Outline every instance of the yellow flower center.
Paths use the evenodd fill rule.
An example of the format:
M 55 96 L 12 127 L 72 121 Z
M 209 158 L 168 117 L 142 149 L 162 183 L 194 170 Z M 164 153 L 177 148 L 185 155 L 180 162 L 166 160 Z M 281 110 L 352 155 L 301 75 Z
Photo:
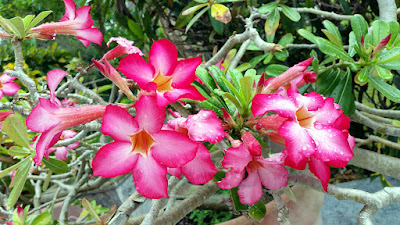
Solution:
M 172 90 L 171 84 L 172 80 L 172 77 L 170 76 L 165 76 L 161 74 L 159 74 L 154 78 L 153 82 L 157 84 L 157 91 L 167 91 Z
M 145 130 L 141 130 L 141 131 L 131 136 L 132 146 L 133 152 L 142 154 L 144 156 L 148 155 L 147 154 L 154 142 L 154 140 Z
M 296 113 L 297 120 L 300 126 L 304 127 L 305 128 L 312 128 L 314 121 L 313 116 L 305 107 L 301 107 Z

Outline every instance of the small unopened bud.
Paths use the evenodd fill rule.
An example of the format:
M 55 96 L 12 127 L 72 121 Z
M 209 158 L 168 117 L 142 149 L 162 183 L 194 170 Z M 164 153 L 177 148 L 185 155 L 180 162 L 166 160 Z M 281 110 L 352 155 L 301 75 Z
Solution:
M 375 48 L 372 53 L 370 57 L 371 59 L 377 55 L 380 51 L 384 49 L 384 48 L 388 43 L 391 37 L 391 34 L 389 34 L 389 35 L 381 40 Z

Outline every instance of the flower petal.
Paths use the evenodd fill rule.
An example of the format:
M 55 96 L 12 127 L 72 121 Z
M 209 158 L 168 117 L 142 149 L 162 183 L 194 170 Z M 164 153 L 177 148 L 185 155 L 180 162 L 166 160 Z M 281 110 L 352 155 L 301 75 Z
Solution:
M 94 22 L 89 13 L 89 12 L 92 7 L 90 6 L 84 6 L 75 10 L 77 11 L 75 12 L 76 16 L 74 20 L 76 22 L 80 24 L 79 30 L 80 29 L 85 29 L 90 28 L 93 26 Z
M 158 106 L 157 100 L 155 96 L 142 95 L 139 100 L 135 103 L 136 113 L 137 111 L 135 119 L 137 122 L 140 128 L 145 130 L 149 133 L 157 132 L 162 129 L 164 118 L 165 120 L 165 108 L 161 107 Z
M 190 84 L 194 81 L 196 77 L 195 72 L 197 67 L 201 64 L 202 60 L 200 56 L 198 56 L 198 57 L 186 59 L 178 61 L 178 62 L 172 76 L 173 76 L 171 86 L 174 88 L 180 88 L 190 86 Z
M 268 162 L 268 161 L 260 159 L 256 161 L 259 162 L 263 166 L 258 168 L 258 172 L 262 183 L 267 189 L 273 190 L 288 186 L 287 185 L 288 176 L 288 172 L 287 170 L 283 165 L 276 162 Z
M 250 132 L 243 132 L 242 137 L 243 142 L 245 146 L 251 154 L 251 155 L 256 156 L 260 156 L 262 153 L 262 149 L 260 144 Z
M 64 0 L 65 6 L 65 15 L 63 16 L 64 20 L 63 19 L 59 21 L 69 20 L 71 20 L 75 19 L 75 2 L 72 0 Z
M 193 86 L 187 86 L 186 88 L 182 89 L 175 88 L 170 91 L 164 93 L 164 96 L 169 102 L 170 103 L 177 101 L 179 99 L 184 98 L 198 101 L 202 101 L 206 99 L 200 94 L 200 92 Z
M 323 189 L 327 192 L 328 183 L 331 175 L 330 168 L 326 164 L 312 156 L 309 163 L 309 168 L 312 173 L 319 179 L 320 179 Z
M 307 162 L 308 157 L 315 152 L 315 145 L 313 140 L 305 128 L 301 127 L 298 123 L 291 121 L 285 121 L 279 130 L 279 134 L 283 136 L 285 139 L 286 144 L 287 156 L 285 160 L 285 164 L 295 169 L 304 170 Z
M 314 157 L 321 161 L 333 166 L 338 167 L 343 167 L 347 165 L 347 163 L 354 155 L 351 150 L 347 138 L 347 133 L 345 134 L 341 131 L 329 126 L 323 126 L 319 129 L 310 129 L 309 132 L 310 135 L 313 139 L 315 143 L 317 149 L 314 154 Z
M 1 89 L 7 96 L 11 96 L 18 92 L 18 91 L 20 88 L 17 84 L 13 82 L 11 82 L 3 84 L 3 88 Z
M 60 69 L 54 69 L 50 71 L 47 74 L 46 81 L 47 79 L 48 86 L 50 93 L 50 101 L 54 103 L 57 103 L 55 102 L 59 99 L 56 100 L 55 92 L 57 87 L 61 81 L 68 73 L 67 71 L 64 71 Z
M 289 97 L 293 99 L 293 101 L 295 101 L 298 107 L 305 106 L 310 111 L 314 111 L 318 109 L 324 105 L 324 100 L 322 95 L 318 93 L 314 92 L 303 95 L 300 94 L 291 89 L 288 89 L 287 93 Z
M 231 147 L 226 150 L 225 149 L 225 154 L 224 158 L 222 162 L 222 166 L 227 169 L 230 168 L 237 173 L 238 173 L 243 170 L 252 159 L 252 157 L 250 153 L 245 147 L 242 143 L 238 148 Z
M 221 120 L 219 120 L 215 112 L 208 110 L 202 110 L 195 115 L 190 115 L 187 119 L 187 123 L 186 121 L 188 132 L 189 138 L 195 141 L 201 142 L 206 141 L 212 143 L 216 143 L 222 140 L 226 133 L 223 128 L 221 124 Z
M 138 160 L 139 154 L 133 153 L 132 146 L 130 142 L 125 142 L 115 141 L 107 144 L 100 148 L 96 154 L 92 162 L 93 176 L 99 176 L 108 178 L 113 177 L 131 172 Z
M 154 42 L 149 52 L 149 63 L 154 66 L 155 70 L 157 74 L 159 73 L 165 76 L 171 75 L 173 72 L 176 66 L 178 57 L 177 50 L 173 43 L 166 39 L 161 39 L 159 40 Z
M 56 158 L 62 161 L 65 161 L 67 159 L 67 155 L 68 151 L 66 146 L 65 148 L 64 146 L 62 147 L 57 147 L 56 150 L 55 154 Z
M 167 191 L 168 185 L 168 181 L 166 176 L 167 172 L 166 168 L 162 166 L 149 154 L 147 158 L 140 155 L 135 165 L 132 173 L 135 184 L 136 190 L 142 195 L 147 198 L 154 199 L 169 197 Z
M 83 43 L 85 47 L 89 46 L 90 42 L 92 42 L 101 45 L 102 43 L 103 37 L 101 32 L 96 28 L 87 28 L 89 29 L 77 30 L 76 31 L 76 38 L 77 38 Z
M 133 118 L 126 110 L 117 106 L 111 105 L 106 106 L 106 111 L 103 117 L 103 120 L 101 130 L 103 134 L 111 136 L 114 140 L 118 141 L 122 141 L 131 142 L 131 136 L 139 131 L 139 128 L 136 121 Z
M 341 114 L 342 116 L 342 110 L 336 108 L 335 104 L 334 103 L 334 99 L 331 97 L 327 98 L 326 97 L 324 105 L 316 111 L 310 113 L 313 113 L 315 119 L 315 123 L 319 123 L 323 125 L 332 125 Z
M 39 102 L 37 106 L 32 110 L 27 119 L 26 123 L 28 128 L 34 131 L 42 133 L 58 124 L 61 123 L 61 119 L 60 121 L 54 114 L 50 113 L 58 109 L 59 108 L 48 100 L 43 98 L 39 98 Z
M 212 161 L 211 162 L 210 154 L 208 150 L 203 144 L 199 143 L 197 153 L 194 159 L 182 167 L 182 171 L 185 176 L 191 183 L 196 185 L 203 184 L 207 183 L 209 181 L 213 178 L 217 171 Z
M 132 54 L 126 56 L 122 58 L 117 69 L 118 70 L 123 73 L 126 77 L 133 80 L 138 83 L 138 84 L 141 88 L 146 87 L 147 83 L 152 82 L 153 79 L 155 75 L 155 70 L 153 66 L 149 64 L 141 57 L 137 54 Z
M 283 117 L 290 118 L 295 118 L 295 115 L 297 108 L 295 104 L 292 99 L 280 95 L 272 94 L 258 94 L 253 98 L 252 103 L 251 110 L 254 116 L 259 116 L 263 115 L 267 112 L 272 111 L 274 111 L 279 115 Z
M 238 173 L 236 173 L 232 170 L 228 170 L 226 173 L 224 178 L 220 181 L 216 182 L 216 183 L 220 188 L 224 190 L 228 190 L 236 187 L 239 186 L 245 175 L 245 170 L 243 170 Z
M 48 130 L 42 133 L 37 143 L 36 148 L 36 154 L 33 159 L 36 165 L 40 165 L 42 161 L 45 151 L 54 145 L 59 139 L 61 135 L 62 128 L 61 127 L 56 125 L 52 127 Z
M 180 179 L 182 174 L 182 168 L 180 167 L 176 168 L 167 168 L 167 173 L 171 175 L 176 177 L 176 178 Z
M 152 156 L 157 162 L 166 167 L 174 168 L 183 166 L 194 158 L 196 154 L 198 145 L 186 136 L 180 133 L 174 131 L 170 131 L 162 130 L 162 131 L 152 134 L 152 138 L 154 139 L 154 144 L 150 149 Z
M 5 73 L 3 73 L 0 77 L 0 81 L 2 84 L 10 82 L 18 78 L 15 77 L 12 77 L 8 75 Z
M 243 204 L 247 204 L 251 206 L 252 205 L 260 200 L 263 192 L 262 189 L 260 178 L 258 174 L 257 170 L 253 171 L 248 171 L 248 175 L 246 179 L 245 179 L 240 183 L 238 193 L 240 202 Z

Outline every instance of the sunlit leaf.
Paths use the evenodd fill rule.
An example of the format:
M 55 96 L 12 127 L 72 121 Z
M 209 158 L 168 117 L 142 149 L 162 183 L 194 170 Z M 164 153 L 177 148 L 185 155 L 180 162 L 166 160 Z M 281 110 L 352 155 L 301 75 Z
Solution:
M 376 89 L 389 99 L 393 101 L 393 102 L 400 103 L 400 90 L 399 90 L 393 86 L 386 83 L 380 79 L 370 75 L 369 78 L 369 83 L 373 85 Z
M 43 161 L 46 166 L 52 171 L 56 174 L 60 174 L 69 172 L 71 169 L 69 168 L 67 163 L 63 161 L 57 159 L 51 158 L 48 159 L 50 160 L 46 160 L 44 157 Z
M 225 6 L 221 4 L 212 4 L 211 9 L 211 16 L 217 20 L 221 22 L 226 24 L 230 22 L 231 18 L 231 14 L 229 9 Z
M 280 6 L 282 10 L 283 13 L 292 21 L 297 22 L 299 21 L 301 17 L 299 13 L 293 9 L 285 5 L 283 5 L 281 4 Z
M 11 114 L 4 120 L 2 129 L 14 142 L 16 144 L 22 147 L 24 147 L 30 149 L 30 144 L 28 139 L 27 128 L 25 124 L 26 123 L 21 122 L 17 115 L 13 114 Z
M 259 220 L 263 219 L 266 213 L 266 209 L 265 205 L 262 200 L 260 200 L 251 206 L 249 210 L 249 215 L 253 218 L 257 220 Z

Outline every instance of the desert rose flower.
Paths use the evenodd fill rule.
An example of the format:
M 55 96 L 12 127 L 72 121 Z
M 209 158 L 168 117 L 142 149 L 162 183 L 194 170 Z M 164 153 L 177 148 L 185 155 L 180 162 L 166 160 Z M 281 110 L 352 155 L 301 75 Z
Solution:
M 15 77 L 11 77 L 9 76 L 5 73 L 3 73 L 0 77 L 0 100 L 3 96 L 3 94 L 7 95 L 8 96 L 15 95 L 13 94 L 17 93 L 20 88 L 16 83 L 12 82 L 12 81 L 16 79 Z
M 238 193 L 240 202 L 244 204 L 252 205 L 258 201 L 259 201 L 263 193 L 262 186 L 272 190 L 278 189 L 287 186 L 288 173 L 286 169 L 283 165 L 284 154 L 281 153 L 275 156 L 268 158 L 262 158 L 262 147 L 250 132 L 244 132 L 242 136 L 243 142 L 236 140 L 232 141 L 232 146 L 226 150 L 222 165 L 225 169 L 229 169 L 223 179 L 216 184 L 221 188 L 227 190 L 235 187 L 239 187 Z M 245 172 L 249 175 L 245 179 Z
M 198 145 L 186 136 L 176 131 L 165 130 L 161 130 L 165 116 L 165 111 L 164 107 L 158 107 L 156 96 L 150 96 L 142 95 L 139 100 L 135 103 L 136 117 L 134 118 L 125 110 L 117 106 L 108 105 L 104 115 L 101 130 L 103 134 L 111 136 L 115 141 L 102 147 L 97 153 L 92 162 L 93 172 L 93 176 L 112 177 L 132 172 L 136 190 L 142 195 L 147 198 L 155 199 L 168 197 L 167 189 L 168 187 L 167 172 L 167 168 L 181 167 L 191 161 L 196 155 Z
M 181 98 L 185 98 L 195 100 L 205 100 L 204 98 L 191 83 L 196 79 L 195 71 L 202 61 L 200 57 L 178 60 L 177 50 L 173 43 L 165 39 L 161 39 L 153 43 L 148 56 L 150 62 L 146 62 L 139 54 L 131 54 L 123 58 L 120 62 L 118 69 L 120 71 L 127 77 L 137 82 L 140 88 L 148 92 L 155 92 L 157 95 L 157 101 L 160 106 L 164 106 Z
M 33 28 L 29 31 L 32 37 L 36 38 L 45 39 L 53 39 L 55 35 L 59 34 L 66 35 L 72 35 L 79 39 L 86 48 L 92 42 L 101 45 L 103 37 L 100 31 L 96 28 L 92 28 L 94 23 L 89 12 L 91 8 L 90 6 L 84 6 L 75 10 L 75 2 L 72 0 L 64 0 L 65 6 L 65 13 L 60 22 L 56 22 L 46 23 Z
M 198 148 L 196 156 L 194 159 L 183 166 L 178 168 L 168 168 L 168 173 L 179 178 L 183 174 L 192 184 L 202 184 L 206 183 L 212 179 L 217 171 L 210 157 L 209 150 L 201 143 L 204 141 L 212 143 L 216 143 L 222 140 L 226 133 L 223 129 L 221 122 L 214 111 L 202 110 L 200 112 L 194 115 L 190 115 L 187 119 L 182 117 L 171 120 L 168 121 L 168 124 L 163 126 L 163 130 L 174 130 L 188 136 L 192 140 L 198 143 Z
M 307 163 L 310 165 L 310 171 L 314 173 L 320 180 L 326 191 L 330 175 L 330 171 L 329 166 L 342 167 L 346 166 L 348 162 L 354 155 L 352 151 L 355 143 L 354 138 L 349 134 L 348 130 L 350 126 L 350 119 L 342 113 L 339 105 L 335 104 L 333 98 L 325 98 L 321 95 L 315 92 L 302 95 L 288 88 L 287 96 L 272 94 L 265 95 L 261 94 L 255 96 L 253 100 L 251 109 L 254 116 L 261 116 L 270 111 L 276 112 L 280 119 L 276 120 L 281 123 L 278 130 L 279 135 L 284 138 L 286 147 L 285 151 L 287 155 L 285 159 L 285 164 L 295 169 L 304 170 Z M 265 127 L 266 130 L 271 128 Z
M 139 54 L 140 56 L 144 56 L 144 55 L 140 49 L 135 46 L 133 46 L 134 42 L 126 39 L 122 37 L 111 37 L 107 43 L 108 48 L 110 44 L 110 43 L 114 41 L 115 41 L 119 44 L 117 46 L 106 53 L 99 61 L 100 63 L 104 60 L 110 61 L 111 60 L 123 55 L 128 54 Z

